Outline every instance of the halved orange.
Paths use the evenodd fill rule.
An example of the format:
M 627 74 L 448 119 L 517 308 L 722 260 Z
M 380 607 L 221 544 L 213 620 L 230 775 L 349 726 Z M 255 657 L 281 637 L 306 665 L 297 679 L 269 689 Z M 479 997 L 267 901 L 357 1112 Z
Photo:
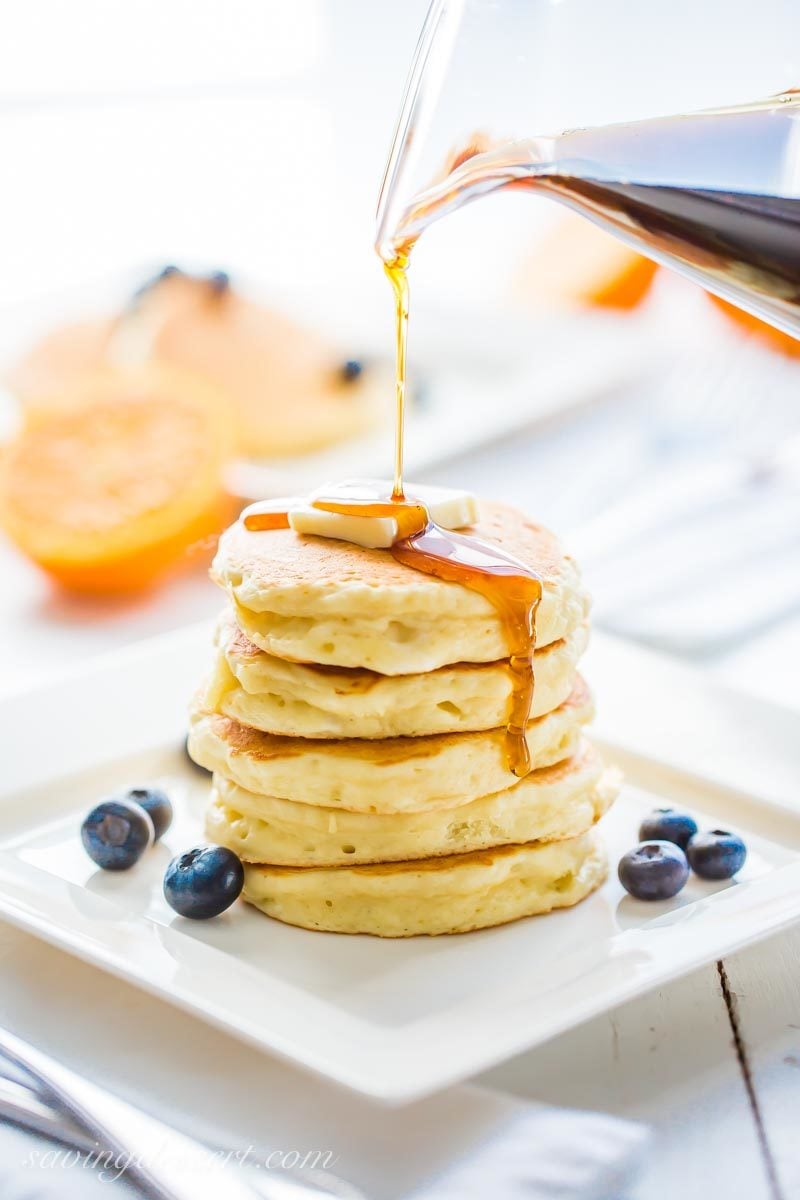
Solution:
M 0 521 L 11 538 L 28 556 L 66 586 L 89 592 L 124 592 L 144 588 L 169 569 L 208 557 L 212 544 L 229 517 L 232 504 L 223 489 L 222 472 L 230 450 L 231 437 L 225 403 L 215 391 L 180 371 L 152 365 L 124 372 L 102 372 L 84 381 L 71 408 L 39 415 L 8 445 L 0 467 Z
M 591 306 L 628 310 L 637 306 L 647 295 L 657 271 L 656 264 L 577 214 L 565 213 L 527 257 L 517 277 L 515 292 L 520 300 L 537 308 Z
M 709 298 L 733 323 L 771 348 L 791 357 L 800 357 L 800 341 L 788 334 L 775 328 L 759 318 L 737 307 L 728 301 L 714 294 L 709 292 Z

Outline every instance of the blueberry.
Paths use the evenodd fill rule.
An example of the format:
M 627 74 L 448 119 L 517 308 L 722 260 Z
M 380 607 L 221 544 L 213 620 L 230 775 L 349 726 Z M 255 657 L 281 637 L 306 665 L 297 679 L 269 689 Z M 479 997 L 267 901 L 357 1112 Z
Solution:
M 155 788 L 134 788 L 125 793 L 124 799 L 139 805 L 147 812 L 153 822 L 155 840 L 159 840 L 169 828 L 173 819 L 173 810 L 172 805 L 167 795 L 163 790 Z
M 683 888 L 689 875 L 689 868 L 685 852 L 672 842 L 665 840 L 648 840 L 628 852 L 621 858 L 618 869 L 619 879 L 625 889 L 636 898 L 643 900 L 661 900 L 671 898 Z
M 344 361 L 340 368 L 340 377 L 345 382 L 352 382 L 359 378 L 362 373 L 364 368 L 362 362 L 354 359 Z
M 723 880 L 731 878 L 742 868 L 748 853 L 744 841 L 737 835 L 728 831 L 716 829 L 697 833 L 691 839 L 687 848 L 687 856 L 692 870 L 700 877 L 707 880 Z
M 231 284 L 230 276 L 226 271 L 218 270 L 211 273 L 207 278 L 208 284 L 213 294 L 218 297 L 224 295 L 230 290 Z
M 162 281 L 174 276 L 182 274 L 179 268 L 173 264 L 168 264 L 154 276 L 150 277 L 135 290 L 132 297 L 132 306 L 134 306 L 156 288 Z
M 171 907 L 182 916 L 194 919 L 205 919 L 216 916 L 226 910 L 240 895 L 245 880 L 242 864 L 234 852 L 225 847 L 211 844 L 197 847 L 177 856 L 168 866 L 164 879 L 164 896 Z
M 654 840 L 662 840 L 671 842 L 679 846 L 685 851 L 690 838 L 698 831 L 697 822 L 688 814 L 672 807 L 655 808 L 644 818 L 639 829 L 639 837 L 641 841 Z
M 149 814 L 140 806 L 125 798 L 104 800 L 95 806 L 85 819 L 81 827 L 81 839 L 87 854 L 97 865 L 107 870 L 126 870 L 133 866 L 155 838 L 153 822 Z

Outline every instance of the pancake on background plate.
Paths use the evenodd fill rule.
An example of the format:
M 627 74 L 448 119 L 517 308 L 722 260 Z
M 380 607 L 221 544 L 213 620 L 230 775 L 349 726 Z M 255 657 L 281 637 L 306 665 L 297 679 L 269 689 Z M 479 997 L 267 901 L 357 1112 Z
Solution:
M 139 292 L 129 307 L 119 315 L 72 323 L 57 329 L 38 341 L 5 377 L 6 386 L 19 397 L 29 419 L 76 402 L 84 377 L 111 368 L 120 361 L 154 361 L 186 371 L 225 394 L 240 454 L 252 457 L 282 457 L 308 453 L 364 432 L 379 423 L 392 399 L 392 383 L 384 368 L 347 359 L 316 332 L 302 326 L 288 316 L 249 299 L 232 287 L 223 272 L 197 278 L 169 268 Z

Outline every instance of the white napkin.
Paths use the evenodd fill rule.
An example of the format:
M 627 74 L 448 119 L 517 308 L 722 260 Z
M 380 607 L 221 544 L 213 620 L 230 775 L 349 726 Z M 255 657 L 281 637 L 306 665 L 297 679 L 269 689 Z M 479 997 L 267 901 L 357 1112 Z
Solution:
M 501 1126 L 494 1136 L 476 1147 L 475 1151 L 414 1192 L 410 1200 L 527 1200 L 619 1200 L 636 1169 L 650 1136 L 646 1126 L 599 1114 L 532 1106 Z
M 501 1124 L 466 1157 L 461 1158 L 403 1200 L 538 1200 L 621 1200 L 650 1136 L 642 1125 L 599 1114 L 531 1106 Z M 139 1196 L 138 1190 L 121 1182 L 104 1184 L 96 1173 L 77 1165 L 68 1169 L 43 1170 L 30 1167 L 52 1143 L 7 1127 L 0 1127 L 0 1195 L 5 1200 L 87 1200 L 91 1196 Z M 270 1197 L 269 1181 L 253 1174 L 254 1196 Z M 415 1154 L 413 1145 L 396 1148 L 398 1154 Z M 329 1194 L 338 1193 L 331 1179 Z M 220 1179 L 220 1195 L 224 1195 L 224 1179 Z

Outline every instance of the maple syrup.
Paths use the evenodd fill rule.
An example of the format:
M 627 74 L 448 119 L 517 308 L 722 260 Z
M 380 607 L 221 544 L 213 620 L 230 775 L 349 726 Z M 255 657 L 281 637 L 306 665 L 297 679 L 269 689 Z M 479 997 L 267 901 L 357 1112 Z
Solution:
M 407 255 L 399 255 L 384 265 L 395 298 L 396 372 L 396 411 L 394 477 L 390 495 L 383 496 L 365 485 L 342 485 L 327 495 L 315 495 L 310 503 L 321 511 L 348 516 L 393 518 L 397 525 L 397 535 L 390 552 L 396 560 L 416 570 L 465 587 L 487 597 L 501 618 L 508 650 L 512 689 L 505 739 L 508 769 L 520 779 L 532 770 L 526 732 L 534 695 L 534 656 L 536 637 L 536 616 L 542 593 L 541 579 L 536 573 L 496 546 L 477 537 L 446 530 L 432 521 L 427 506 L 404 494 L 403 477 L 406 363 L 409 299 Z M 255 532 L 289 527 L 287 512 L 248 513 L 244 527 Z
M 250 531 L 270 531 L 290 528 L 288 511 L 266 511 L 248 514 L 244 517 L 244 527 Z
M 409 299 L 407 255 L 402 254 L 383 264 L 395 297 L 396 380 L 396 413 L 394 475 L 391 493 L 385 497 L 365 485 L 343 485 L 327 495 L 315 495 L 309 503 L 321 511 L 348 516 L 394 518 L 398 534 L 389 551 L 396 560 L 416 570 L 476 591 L 490 601 L 501 618 L 507 646 L 512 689 L 505 740 L 508 769 L 520 779 L 532 770 L 526 732 L 534 695 L 534 656 L 536 637 L 536 616 L 543 592 L 540 576 L 496 546 L 477 537 L 446 530 L 432 521 L 427 507 L 404 493 L 403 476 L 406 364 Z M 284 512 L 248 513 L 244 522 L 247 529 L 256 531 L 288 527 L 288 514 Z
M 409 295 L 407 272 L 408 260 L 406 256 L 399 255 L 391 261 L 384 263 L 384 269 L 392 287 L 395 298 L 396 381 L 396 412 L 394 474 L 392 497 L 397 500 L 403 500 L 403 474 L 407 340 L 408 323 Z
M 355 485 L 331 496 L 316 496 L 311 503 L 322 511 L 347 515 L 390 517 L 396 521 L 398 533 L 390 552 L 396 560 L 412 568 L 446 581 L 460 584 L 485 596 L 497 610 L 502 620 L 509 651 L 509 666 L 512 682 L 512 695 L 506 730 L 506 755 L 509 768 L 517 777 L 524 777 L 532 767 L 525 733 L 534 694 L 533 657 L 536 637 L 535 620 L 542 593 L 541 579 L 523 564 L 494 545 L 479 538 L 444 529 L 432 521 L 426 505 L 402 495 L 382 498 L 368 488 Z
M 524 777 L 532 767 L 525 733 L 534 695 L 534 656 L 536 636 L 536 616 L 542 593 L 541 578 L 522 563 L 482 539 L 445 530 L 433 522 L 425 506 L 406 499 L 403 488 L 404 413 L 409 293 L 407 278 L 408 252 L 403 252 L 383 264 L 395 296 L 396 370 L 396 417 L 394 485 L 388 504 L 373 496 L 353 497 L 343 506 L 336 498 L 314 500 L 316 506 L 330 512 L 395 517 L 399 534 L 390 551 L 397 560 L 421 572 L 459 584 L 486 597 L 501 617 L 509 656 L 512 692 L 506 729 L 506 755 L 509 768 L 517 777 Z

